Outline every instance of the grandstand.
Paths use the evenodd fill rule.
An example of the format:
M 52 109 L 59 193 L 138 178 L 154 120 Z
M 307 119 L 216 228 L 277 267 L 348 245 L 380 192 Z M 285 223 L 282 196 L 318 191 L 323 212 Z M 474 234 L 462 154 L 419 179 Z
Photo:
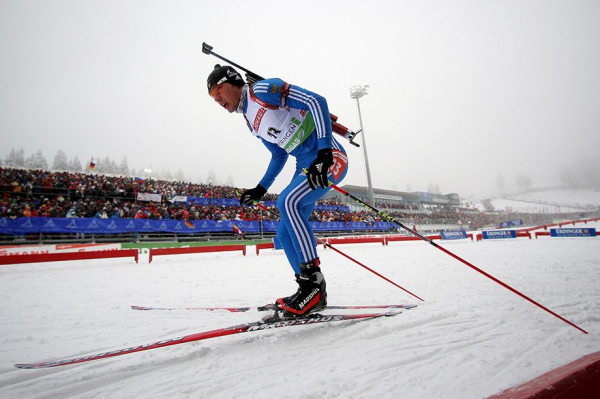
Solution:
M 172 181 L 145 180 L 133 177 L 10 168 L 0 168 L 0 243 L 87 242 L 193 241 L 250 238 L 263 239 L 274 235 L 278 224 L 277 218 L 257 207 L 244 208 L 239 205 L 236 192 L 243 190 L 235 187 Z M 509 218 L 523 218 L 527 224 L 543 224 L 568 215 L 508 214 L 461 207 L 459 194 L 454 193 L 445 195 L 423 192 L 410 193 L 375 188 L 374 193 L 375 207 L 404 224 L 425 233 L 462 229 L 471 230 L 495 226 Z M 338 192 L 332 191 L 316 205 L 310 220 L 317 234 L 330 235 L 398 233 L 397 226 L 341 196 Z M 344 185 L 342 189 L 367 202 L 367 187 Z M 267 194 L 264 199 L 265 206 L 276 211 L 277 194 Z

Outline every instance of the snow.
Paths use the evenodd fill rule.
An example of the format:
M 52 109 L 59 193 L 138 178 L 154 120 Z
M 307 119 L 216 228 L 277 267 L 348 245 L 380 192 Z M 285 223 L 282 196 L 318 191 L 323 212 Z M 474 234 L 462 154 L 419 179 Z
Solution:
M 493 198 L 489 200 L 496 211 L 516 213 L 555 213 L 586 212 L 600 209 L 600 190 L 584 189 L 574 189 L 570 190 L 562 189 L 553 190 L 535 191 L 512 195 L 507 198 Z M 485 207 L 482 202 L 477 201 L 473 204 L 476 209 L 484 211 Z
M 441 242 L 443 246 L 590 332 L 584 334 L 424 242 L 394 242 L 385 247 L 378 244 L 338 245 L 338 249 L 427 300 L 421 302 L 333 251 L 320 249 L 331 304 L 419 303 L 419 307 L 390 318 L 262 331 L 186 344 L 76 365 L 42 370 L 21 370 L 13 367 L 14 363 L 45 361 L 112 350 L 256 320 L 262 313 L 192 312 L 188 311 L 146 312 L 130 310 L 130 305 L 155 306 L 248 306 L 264 304 L 296 290 L 292 272 L 281 251 L 262 251 L 258 257 L 251 249 L 246 257 L 233 253 L 163 256 L 148 264 L 144 255 L 138 265 L 127 259 L 0 266 L 0 397 L 7 398 L 329 398 L 483 398 L 524 382 L 600 349 L 600 238 L 535 238 L 474 242 L 467 240 Z
M 539 203 L 532 201 L 508 199 L 494 199 L 490 201 L 495 210 L 498 211 L 513 213 L 563 213 L 582 212 L 585 211 L 581 208 L 567 206 L 560 206 L 552 204 Z M 478 209 L 483 210 L 483 205 Z
M 593 208 L 597 209 L 600 205 L 600 190 L 584 189 L 579 189 L 567 190 L 562 189 L 558 190 L 550 190 L 526 193 L 524 193 L 514 196 L 514 199 L 552 204 L 564 207 L 589 208 Z

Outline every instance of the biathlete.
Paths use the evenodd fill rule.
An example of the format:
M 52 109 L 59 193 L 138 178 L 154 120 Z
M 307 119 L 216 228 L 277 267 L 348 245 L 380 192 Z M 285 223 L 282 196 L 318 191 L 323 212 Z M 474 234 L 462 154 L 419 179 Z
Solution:
M 290 155 L 296 158 L 296 169 L 290 184 L 280 193 L 277 204 L 282 217 L 276 234 L 294 271 L 298 289 L 294 295 L 276 299 L 275 306 L 286 316 L 301 316 L 323 309 L 327 303 L 326 281 L 321 270 L 316 248 L 317 243 L 308 219 L 317 202 L 329 191 L 329 181 L 338 184 L 347 174 L 348 161 L 345 149 L 333 138 L 330 113 L 325 98 L 315 93 L 276 78 L 261 80 L 248 85 L 236 70 L 229 66 L 216 65 L 207 80 L 208 92 L 213 99 L 230 113 L 242 113 L 252 134 L 262 141 L 271 154 L 271 160 L 264 175 L 255 188 L 244 190 L 240 198 L 241 205 L 251 205 L 263 197 L 283 168 Z

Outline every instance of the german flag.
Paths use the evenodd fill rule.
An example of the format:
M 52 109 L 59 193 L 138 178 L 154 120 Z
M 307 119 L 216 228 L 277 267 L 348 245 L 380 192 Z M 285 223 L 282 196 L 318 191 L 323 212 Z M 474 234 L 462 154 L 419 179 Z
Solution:
M 245 235 L 237 226 L 233 225 L 233 232 L 236 233 L 241 236 L 241 239 L 245 239 Z
M 185 220 L 185 224 L 188 228 L 192 229 L 196 227 L 195 226 L 191 221 L 187 220 Z
M 95 164 L 93 160 L 93 158 L 92 158 L 89 164 L 89 168 L 88 166 L 89 171 L 91 171 L 95 168 Z

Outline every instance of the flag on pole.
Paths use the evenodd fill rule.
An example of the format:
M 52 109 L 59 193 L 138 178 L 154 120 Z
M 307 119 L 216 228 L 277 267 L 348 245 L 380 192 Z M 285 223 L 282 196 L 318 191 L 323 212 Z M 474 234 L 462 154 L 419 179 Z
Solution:
M 89 168 L 88 166 L 89 171 L 91 171 L 95 168 L 95 164 L 93 160 L 93 156 L 89 164 Z

